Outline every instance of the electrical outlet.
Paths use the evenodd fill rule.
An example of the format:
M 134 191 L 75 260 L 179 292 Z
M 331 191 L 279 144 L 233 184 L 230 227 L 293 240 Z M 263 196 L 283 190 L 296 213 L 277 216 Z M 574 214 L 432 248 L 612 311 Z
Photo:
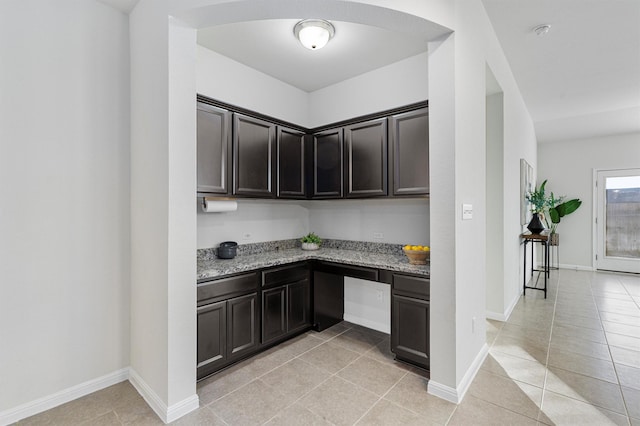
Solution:
M 373 234 L 373 238 L 376 239 L 383 239 L 384 237 L 383 233 L 379 232 L 374 232 Z

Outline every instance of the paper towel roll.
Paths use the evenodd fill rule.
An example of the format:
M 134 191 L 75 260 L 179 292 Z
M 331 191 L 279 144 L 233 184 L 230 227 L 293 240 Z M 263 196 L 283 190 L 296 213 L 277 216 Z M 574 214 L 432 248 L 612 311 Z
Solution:
M 237 201 L 233 200 L 213 200 L 215 201 L 204 199 L 202 206 L 202 210 L 205 212 L 228 212 L 237 210 Z

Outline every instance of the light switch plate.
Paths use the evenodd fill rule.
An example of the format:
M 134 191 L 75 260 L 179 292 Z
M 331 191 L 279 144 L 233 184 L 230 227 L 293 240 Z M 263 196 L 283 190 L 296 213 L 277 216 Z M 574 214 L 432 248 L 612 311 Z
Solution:
M 473 217 L 473 208 L 472 204 L 463 204 L 462 207 L 462 220 L 471 220 Z

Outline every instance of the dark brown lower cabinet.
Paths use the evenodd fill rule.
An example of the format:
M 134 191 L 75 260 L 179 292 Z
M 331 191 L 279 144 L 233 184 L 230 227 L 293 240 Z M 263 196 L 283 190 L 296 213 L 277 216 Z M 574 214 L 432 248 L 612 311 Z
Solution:
M 295 332 L 305 328 L 311 325 L 311 314 L 310 281 L 307 279 L 287 285 L 287 328 L 289 333 Z
M 306 279 L 300 281 L 262 291 L 262 344 L 267 344 L 279 338 L 310 326 L 311 320 L 310 281 Z
M 224 366 L 248 354 L 257 349 L 259 345 L 258 320 L 258 293 L 249 294 L 198 307 L 197 320 L 198 347 L 197 352 L 197 379 L 203 378 Z
M 271 289 L 263 290 L 262 295 L 262 343 L 267 343 L 276 339 L 287 333 L 286 308 L 286 286 L 281 286 Z
M 428 369 L 429 365 L 429 301 L 397 295 L 392 295 L 392 319 L 391 350 L 396 356 L 399 359 L 408 361 Z
M 227 302 L 224 301 L 199 307 L 197 313 L 197 366 L 198 378 L 211 372 L 224 365 L 227 360 L 226 340 L 226 312 Z
M 228 352 L 230 358 L 237 358 L 257 348 L 259 344 L 259 336 L 258 332 L 259 328 L 258 303 L 258 297 L 257 293 L 252 293 L 247 295 L 234 298 L 227 301 L 228 319 Z
M 391 317 L 391 351 L 395 354 L 397 359 L 409 362 L 426 369 L 430 367 L 429 333 L 430 315 L 430 280 L 407 275 L 393 274 Z
M 198 284 L 197 333 L 198 338 L 197 357 L 197 378 L 201 379 L 235 362 L 287 339 L 314 326 L 317 331 L 321 331 L 341 321 L 344 315 L 344 276 L 386 283 L 392 285 L 391 318 L 391 350 L 399 359 L 429 370 L 430 279 L 420 276 L 324 261 L 302 262 L 224 277 Z M 313 281 L 309 272 L 313 270 Z

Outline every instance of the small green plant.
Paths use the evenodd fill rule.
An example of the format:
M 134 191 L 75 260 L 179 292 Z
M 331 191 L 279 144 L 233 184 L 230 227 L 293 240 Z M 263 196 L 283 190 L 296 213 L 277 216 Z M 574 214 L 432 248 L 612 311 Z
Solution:
M 544 180 L 540 186 L 536 188 L 532 191 L 527 193 L 526 196 L 527 201 L 531 204 L 531 213 L 543 213 L 550 205 L 550 198 L 546 196 L 545 191 L 545 186 L 548 180 Z M 550 196 L 553 197 L 553 194 Z
M 321 238 L 314 233 L 312 232 L 301 238 L 301 242 L 304 243 L 311 243 L 315 244 L 320 245 L 322 242 Z

